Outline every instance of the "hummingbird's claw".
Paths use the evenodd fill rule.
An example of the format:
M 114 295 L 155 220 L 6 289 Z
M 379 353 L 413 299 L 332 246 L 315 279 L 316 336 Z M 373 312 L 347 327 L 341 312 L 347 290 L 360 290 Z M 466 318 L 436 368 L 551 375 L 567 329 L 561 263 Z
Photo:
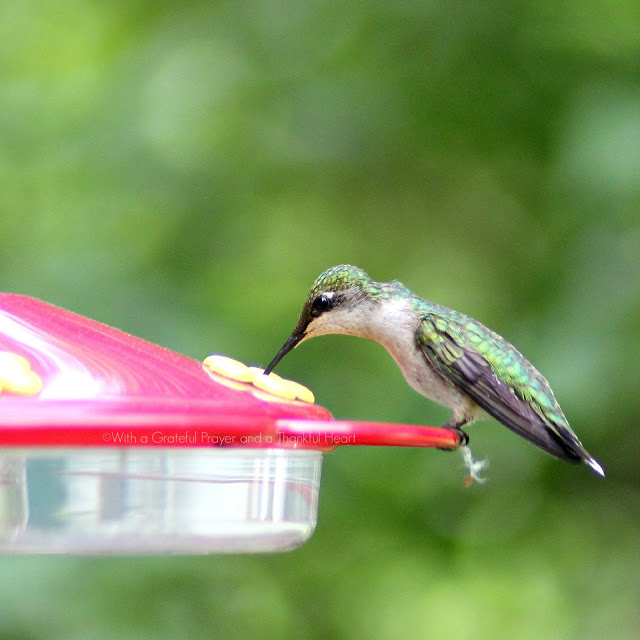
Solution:
M 458 438 L 458 447 L 466 447 L 469 442 L 469 438 L 468 434 L 461 429 L 453 427 L 455 428 L 450 429 L 455 432 Z
M 461 419 L 454 420 L 453 418 L 442 427 L 448 429 L 456 433 L 458 439 L 458 443 L 456 449 L 467 446 L 469 442 L 469 437 L 467 433 L 461 429 L 462 427 L 469 422 L 469 419 Z
M 462 447 L 466 447 L 469 441 L 469 437 L 468 434 L 458 427 L 454 426 L 447 425 L 442 426 L 442 428 L 452 431 L 456 434 L 458 440 L 456 446 L 451 448 L 447 447 L 437 447 L 438 449 L 446 451 L 452 451 L 460 449 Z

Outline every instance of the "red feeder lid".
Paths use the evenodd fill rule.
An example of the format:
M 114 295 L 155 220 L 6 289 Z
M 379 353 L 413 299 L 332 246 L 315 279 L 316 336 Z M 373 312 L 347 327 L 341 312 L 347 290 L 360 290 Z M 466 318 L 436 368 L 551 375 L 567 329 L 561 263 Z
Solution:
M 299 401 L 289 401 L 257 389 L 252 384 L 233 382 L 209 373 L 202 363 L 173 352 L 87 318 L 26 296 L 0 293 L 0 447 L 213 447 L 276 447 L 330 450 L 339 445 L 384 445 L 453 448 L 457 446 L 457 435 L 450 430 L 430 427 L 334 420 L 324 407 Z

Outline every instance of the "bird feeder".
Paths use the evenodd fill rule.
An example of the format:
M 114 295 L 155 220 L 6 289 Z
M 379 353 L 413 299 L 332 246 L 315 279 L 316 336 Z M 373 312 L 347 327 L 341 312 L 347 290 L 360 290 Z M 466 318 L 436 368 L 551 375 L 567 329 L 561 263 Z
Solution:
M 196 361 L 87 318 L 26 296 L 0 293 L 0 553 L 204 553 L 280 551 L 297 547 L 308 539 L 316 526 L 322 456 L 339 446 L 372 445 L 456 448 L 458 436 L 452 431 L 428 427 L 334 420 L 328 410 L 315 404 L 308 389 L 222 357 Z

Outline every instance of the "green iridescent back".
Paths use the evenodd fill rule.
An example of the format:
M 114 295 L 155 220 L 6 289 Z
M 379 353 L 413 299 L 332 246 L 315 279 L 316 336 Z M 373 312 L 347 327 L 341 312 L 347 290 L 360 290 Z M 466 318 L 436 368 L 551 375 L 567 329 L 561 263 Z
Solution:
M 568 423 L 546 379 L 516 348 L 499 335 L 477 321 L 461 313 L 446 307 L 415 298 L 414 306 L 430 315 L 422 332 L 436 342 L 442 340 L 442 333 L 446 333 L 459 346 L 473 349 L 487 361 L 495 375 L 505 383 L 541 417 L 545 422 L 569 428 Z

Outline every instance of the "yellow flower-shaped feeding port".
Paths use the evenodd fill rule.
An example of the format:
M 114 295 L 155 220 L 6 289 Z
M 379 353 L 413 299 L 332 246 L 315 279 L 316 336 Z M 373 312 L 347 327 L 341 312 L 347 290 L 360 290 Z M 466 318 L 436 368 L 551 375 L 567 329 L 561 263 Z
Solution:
M 36 395 L 41 391 L 43 383 L 39 375 L 31 370 L 31 365 L 28 359 L 20 355 L 10 352 L 0 351 L 0 393 L 8 393 L 18 395 Z
M 267 393 L 258 395 L 265 399 L 276 399 L 280 401 L 293 401 L 297 400 L 311 404 L 315 402 L 315 397 L 309 389 L 294 381 L 285 379 L 273 373 L 266 376 L 263 369 L 256 367 L 249 367 L 238 361 L 222 355 L 212 355 L 203 360 L 203 365 L 208 372 L 215 374 L 217 381 L 221 378 L 232 383 L 240 383 L 240 385 L 234 384 L 228 385 L 240 390 L 253 387 Z

